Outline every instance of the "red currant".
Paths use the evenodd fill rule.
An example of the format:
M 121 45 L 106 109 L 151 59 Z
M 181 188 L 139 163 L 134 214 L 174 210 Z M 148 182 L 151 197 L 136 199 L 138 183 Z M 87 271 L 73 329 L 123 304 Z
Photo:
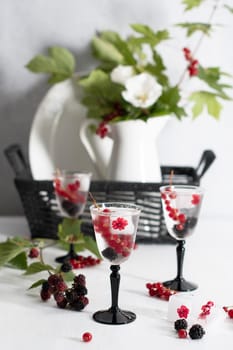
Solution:
M 230 317 L 232 320 L 233 316 L 233 309 L 229 309 L 228 312 L 229 319 Z
M 178 337 L 181 338 L 187 338 L 187 331 L 184 329 L 179 329 L 177 333 L 178 333 Z
M 83 341 L 86 342 L 90 342 L 92 339 L 92 334 L 89 332 L 85 332 L 82 336 Z

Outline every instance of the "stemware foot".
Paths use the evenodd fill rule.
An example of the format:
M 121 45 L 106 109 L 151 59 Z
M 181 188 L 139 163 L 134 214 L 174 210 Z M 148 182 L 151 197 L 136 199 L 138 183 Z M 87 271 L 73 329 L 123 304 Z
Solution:
M 132 322 L 136 319 L 136 315 L 133 312 L 129 311 L 122 310 L 120 309 L 114 310 L 111 308 L 107 310 L 98 311 L 93 315 L 93 319 L 97 322 L 105 324 L 119 325 L 123 324 L 127 324 Z
M 70 249 L 66 255 L 58 257 L 55 258 L 55 261 L 59 263 L 63 263 L 71 260 L 72 259 L 78 259 L 79 255 L 75 252 L 74 247 L 72 243 L 70 246 Z
M 173 290 L 182 292 L 186 292 L 196 290 L 198 287 L 198 285 L 194 283 L 187 281 L 183 278 L 175 278 L 175 279 L 164 282 L 163 283 L 164 286 Z

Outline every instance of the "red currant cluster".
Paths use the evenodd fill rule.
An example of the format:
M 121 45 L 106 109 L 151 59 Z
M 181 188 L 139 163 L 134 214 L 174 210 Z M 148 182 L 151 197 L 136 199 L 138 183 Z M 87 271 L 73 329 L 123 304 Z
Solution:
M 168 212 L 169 217 L 175 221 L 178 222 L 175 227 L 177 231 L 183 231 L 187 219 L 185 214 L 184 213 L 180 213 L 179 210 L 171 205 L 171 200 L 176 199 L 177 195 L 175 191 L 172 190 L 172 187 L 167 187 L 165 191 L 161 193 L 161 197 L 165 204 L 165 208 Z M 200 202 L 200 195 L 198 194 L 192 194 L 191 203 L 194 205 L 198 205 Z
M 102 138 L 103 138 L 108 134 L 109 130 L 106 122 L 103 121 L 102 123 L 101 121 L 96 130 L 96 134 Z
M 88 298 L 85 295 L 87 294 L 86 281 L 85 276 L 80 274 L 80 275 L 74 277 L 73 283 L 71 288 L 69 288 L 64 281 L 61 274 L 53 274 L 48 277 L 50 278 L 42 284 L 41 293 L 41 299 L 46 302 L 53 295 L 58 307 L 60 308 L 64 308 L 68 307 L 73 310 L 80 311 L 84 309 L 89 302 Z
M 211 309 L 214 305 L 214 302 L 212 301 L 208 301 L 206 304 L 201 307 L 201 313 L 199 314 L 199 318 L 203 319 L 207 319 L 205 318 L 210 315 L 211 311 Z
M 232 319 L 233 319 L 233 306 L 223 306 L 223 310 L 227 313 L 229 318 Z
M 110 215 L 103 215 L 99 214 L 94 220 L 94 226 L 95 232 L 101 234 L 106 243 L 109 247 L 107 252 L 112 254 L 103 255 L 111 260 L 111 261 L 116 259 L 120 255 L 124 257 L 128 257 L 134 244 L 133 240 L 133 236 L 131 233 L 123 234 L 111 233 Z M 128 225 L 128 221 L 123 218 L 119 217 L 117 219 L 112 221 L 112 228 L 115 229 L 122 230 Z M 102 211 L 106 213 L 111 211 L 107 208 Z M 111 248 L 111 253 L 110 251 Z
M 85 203 L 85 196 L 79 192 L 80 185 L 80 181 L 77 180 L 73 183 L 68 183 L 66 187 L 62 187 L 61 180 L 58 178 L 57 177 L 54 181 L 54 185 L 55 191 L 57 195 L 66 199 L 70 202 L 73 203 L 79 203 L 77 202 Z
M 83 257 L 85 256 L 78 255 L 77 258 L 73 259 L 70 259 L 70 263 L 73 269 L 78 269 L 87 267 L 94 266 L 100 263 L 101 261 L 101 259 L 95 258 L 91 256 Z
M 190 49 L 185 47 L 183 50 L 185 58 L 189 63 L 188 68 L 189 74 L 190 76 L 194 76 L 198 75 L 198 67 L 199 63 L 198 60 L 193 58 Z
M 96 134 L 103 138 L 109 133 L 109 129 L 107 123 L 111 121 L 118 116 L 123 115 L 124 113 L 124 112 L 118 103 L 114 105 L 114 110 L 111 112 L 107 114 L 103 117 L 103 121 L 99 123 L 98 127 L 96 129 Z
M 146 285 L 146 289 L 147 287 L 150 296 L 160 298 L 168 301 L 171 295 L 177 294 L 176 293 L 176 291 L 170 289 L 165 287 L 162 283 L 158 282 L 154 283 L 147 283 Z

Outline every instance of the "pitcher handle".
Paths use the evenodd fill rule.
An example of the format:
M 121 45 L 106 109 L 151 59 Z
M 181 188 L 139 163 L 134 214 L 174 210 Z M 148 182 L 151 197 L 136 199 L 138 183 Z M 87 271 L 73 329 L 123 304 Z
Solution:
M 89 128 L 90 124 L 94 125 L 92 120 L 84 120 L 81 124 L 80 130 L 79 135 L 80 133 L 80 139 L 89 156 L 89 157 L 92 162 L 95 169 L 97 175 L 99 179 L 103 180 L 107 180 L 107 170 L 111 155 L 113 140 L 108 137 L 101 139 L 98 135 L 94 135 Z

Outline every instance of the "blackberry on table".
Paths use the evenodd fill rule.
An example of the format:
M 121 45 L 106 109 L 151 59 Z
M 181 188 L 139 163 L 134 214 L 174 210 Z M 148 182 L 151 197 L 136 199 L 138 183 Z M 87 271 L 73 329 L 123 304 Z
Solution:
M 61 266 L 61 271 L 65 273 L 66 273 L 72 270 L 72 265 L 68 262 L 64 262 Z
M 187 319 L 179 319 L 175 321 L 174 326 L 175 330 L 177 330 L 177 331 L 181 329 L 187 329 L 188 325 L 187 321 L 185 320 Z
M 205 332 L 205 331 L 201 325 L 199 324 L 195 324 L 190 328 L 189 333 L 189 335 L 191 339 L 200 339 L 204 336 Z

